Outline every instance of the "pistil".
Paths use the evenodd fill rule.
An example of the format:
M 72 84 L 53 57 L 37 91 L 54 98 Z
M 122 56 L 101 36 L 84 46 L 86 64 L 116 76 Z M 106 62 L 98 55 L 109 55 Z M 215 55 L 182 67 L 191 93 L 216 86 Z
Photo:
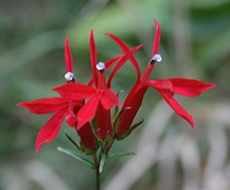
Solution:
M 104 89 L 106 88 L 106 84 L 105 71 L 105 64 L 103 62 L 99 62 L 96 66 L 97 70 L 99 71 L 98 74 L 98 89 Z

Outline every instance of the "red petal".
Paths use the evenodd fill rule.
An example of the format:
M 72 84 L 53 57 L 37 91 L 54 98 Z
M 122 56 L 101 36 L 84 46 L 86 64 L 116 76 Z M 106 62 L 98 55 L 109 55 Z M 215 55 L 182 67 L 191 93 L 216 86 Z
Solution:
M 169 79 L 173 85 L 173 89 L 174 93 L 179 94 L 185 96 L 194 97 L 200 95 L 203 91 L 208 89 L 213 88 L 216 86 L 213 84 L 204 83 L 204 82 L 192 79 L 180 78 L 172 78 L 170 79 Z
M 94 83 L 94 78 L 92 77 L 88 83 L 88 86 L 92 86 L 95 82 Z
M 120 119 L 120 120 L 117 132 L 119 136 L 120 136 L 126 132 L 130 127 L 133 121 L 133 120 L 137 113 L 140 108 L 141 105 L 145 94 L 148 87 L 144 87 L 135 92 L 135 94 L 128 99 L 126 99 L 124 104 L 123 109 L 129 107 L 130 109 L 125 110 Z
M 161 32 L 159 24 L 157 20 L 155 19 L 154 18 L 155 26 L 155 38 L 153 46 L 153 52 L 152 56 L 155 56 L 153 55 L 157 54 L 159 47 L 161 36 Z
M 177 114 L 183 118 L 188 122 L 189 122 L 192 127 L 194 128 L 194 125 L 193 118 L 181 107 L 175 99 L 171 97 L 170 99 L 166 94 L 163 94 L 165 93 L 159 91 L 159 92 L 162 96 L 172 108 Z
M 39 132 L 37 136 L 36 143 L 36 150 L 38 154 L 40 148 L 42 144 L 46 142 L 50 142 L 54 140 L 54 138 L 58 135 L 60 127 L 63 120 L 66 112 L 66 108 L 65 108 L 56 113 L 53 117 L 52 116 Z
M 87 103 L 80 109 L 77 115 L 78 124 L 77 125 L 77 129 L 80 130 L 82 126 L 86 123 L 91 121 L 94 117 L 95 116 L 98 105 L 100 98 L 101 95 L 97 93 L 95 95 L 91 97 Z
M 155 25 L 155 39 L 153 45 L 153 53 L 152 57 L 153 56 L 156 54 L 157 54 L 159 47 L 161 35 L 160 27 L 158 22 L 156 22 L 158 21 L 154 19 Z M 155 64 L 148 64 L 148 65 L 145 70 L 141 78 L 141 82 L 143 83 L 147 82 L 148 79 L 151 73 L 155 66 Z
M 81 129 L 76 132 L 78 132 L 81 143 L 88 148 L 93 151 L 94 150 L 96 150 L 97 146 L 97 145 L 94 134 L 93 134 L 90 123 L 86 123 L 82 128 L 81 126 Z
M 17 106 L 21 106 L 25 107 L 33 113 L 40 114 L 46 114 L 55 112 L 59 110 L 68 105 L 69 100 L 62 98 L 56 97 L 52 97 L 54 98 L 47 98 L 39 99 L 34 101 L 28 102 L 24 102 L 17 104 Z
M 105 72 L 118 60 L 122 58 L 122 56 L 117 56 L 119 57 L 112 58 L 105 63 Z M 92 86 L 94 83 L 94 78 L 92 77 L 88 84 L 90 86 Z
M 53 90 L 59 93 L 62 97 L 67 98 L 73 100 L 82 100 L 89 97 L 94 93 L 96 89 L 90 86 L 79 83 L 67 83 L 67 84 L 53 88 L 52 90 Z
M 113 136 L 113 132 L 111 122 L 110 110 L 105 110 L 103 106 L 99 102 L 98 108 L 96 114 L 97 129 L 97 133 L 98 137 L 104 140 L 105 138 L 106 140 L 107 135 Z
M 65 116 L 66 121 L 70 127 L 74 127 L 75 126 L 77 121 L 77 117 L 76 116 L 78 112 L 83 105 L 83 101 L 72 101 L 74 102 L 70 102 L 69 105 L 68 109 L 66 113 L 66 118 Z
M 119 38 L 116 36 L 112 34 L 107 33 L 105 34 L 109 37 L 118 44 L 118 45 L 123 52 L 124 54 L 129 52 L 130 50 L 128 46 Z M 130 58 L 130 60 L 132 64 L 136 70 L 138 75 L 138 80 L 139 80 L 141 75 L 138 62 L 137 61 L 133 55 L 131 55 Z
M 71 51 L 69 44 L 69 38 L 66 38 L 65 41 L 65 57 L 66 71 L 69 72 L 73 72 L 73 61 Z
M 93 34 L 93 30 L 91 30 L 90 41 L 90 45 L 89 43 L 90 47 L 91 63 L 91 67 L 93 74 L 94 81 L 96 82 L 96 87 L 97 85 L 97 76 L 96 72 L 97 56 L 97 51 L 95 43 Z
M 136 82 L 132 88 L 127 96 L 123 105 L 123 107 L 127 107 L 127 105 L 128 107 L 127 102 L 131 102 L 129 101 L 131 100 L 134 95 L 135 97 L 136 92 L 141 88 L 141 84 L 140 81 L 136 81 Z
M 109 88 L 111 87 L 111 83 L 113 78 L 118 71 L 130 57 L 131 56 L 139 49 L 142 47 L 142 43 L 141 45 L 137 46 L 124 55 L 121 59 L 117 64 L 116 66 L 113 70 L 111 74 L 107 83 L 107 87 Z
M 152 80 L 145 83 L 147 84 L 145 85 L 150 86 L 157 90 L 162 91 L 166 94 L 167 94 L 168 97 L 172 97 L 174 94 L 173 90 L 173 86 L 171 82 L 169 81 L 171 80 Z
M 66 114 L 65 119 L 68 125 L 73 128 L 77 122 L 77 119 L 75 114 L 69 110 L 68 110 Z
M 155 64 L 148 64 L 141 78 L 141 82 L 142 84 L 148 81 L 149 77 L 151 74 L 151 73 L 155 66 Z
M 114 63 L 123 57 L 124 56 L 118 56 L 114 58 L 112 58 L 106 62 L 105 63 L 105 71 L 106 71 L 113 66 Z
M 107 110 L 111 109 L 111 107 L 116 106 L 120 106 L 119 100 L 118 99 L 116 93 L 111 90 L 107 89 L 106 89 L 101 92 L 103 92 L 101 98 L 100 98 L 102 106 Z

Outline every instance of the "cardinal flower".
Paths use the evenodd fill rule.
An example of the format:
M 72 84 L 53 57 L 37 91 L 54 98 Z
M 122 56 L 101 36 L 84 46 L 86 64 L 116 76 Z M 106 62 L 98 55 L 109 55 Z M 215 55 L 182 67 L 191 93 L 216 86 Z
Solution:
M 40 114 L 46 114 L 55 113 L 48 121 L 39 132 L 37 136 L 36 143 L 36 150 L 38 153 L 40 148 L 43 143 L 53 141 L 58 134 L 62 123 L 65 118 L 70 127 L 74 127 L 76 123 L 76 115 L 80 108 L 84 105 L 84 101 L 73 101 L 67 98 L 61 97 L 54 97 L 50 98 L 44 98 L 29 102 L 20 103 L 17 105 L 25 107 L 33 113 Z M 91 150 L 96 150 L 96 143 L 95 138 L 92 131 L 89 123 L 85 123 L 84 130 L 77 130 L 82 143 Z M 68 83 L 73 83 L 75 80 L 73 72 L 73 61 L 69 44 L 69 40 L 70 39 L 66 38 L 65 43 L 65 56 L 66 72 L 65 77 Z
M 189 122 L 192 127 L 194 127 L 193 119 L 174 98 L 174 94 L 178 94 L 183 96 L 194 97 L 199 95 L 205 90 L 215 87 L 215 85 L 192 79 L 180 78 L 172 78 L 160 80 L 149 80 L 150 75 L 155 66 L 156 62 L 160 62 L 162 60 L 161 56 L 158 52 L 161 35 L 160 27 L 158 22 L 154 19 L 155 25 L 155 39 L 153 44 L 153 48 L 152 57 L 149 63 L 142 76 L 136 59 L 132 56 L 130 60 L 137 72 L 137 81 L 128 95 L 123 105 L 122 109 L 124 110 L 123 113 L 119 119 L 118 127 L 116 132 L 118 137 L 120 137 L 129 131 L 131 125 L 135 116 L 140 108 L 141 104 L 147 89 L 151 87 L 158 91 L 159 93 L 177 114 L 188 122 Z M 116 42 L 120 48 L 124 53 L 130 50 L 128 47 L 122 40 L 115 36 L 111 34 L 107 34 L 110 38 Z
M 79 130 L 84 127 L 84 124 L 91 121 L 95 118 L 97 129 L 97 136 L 102 139 L 106 139 L 107 135 L 111 136 L 113 135 L 113 131 L 111 122 L 110 109 L 115 106 L 120 106 L 116 93 L 109 88 L 106 87 L 106 83 L 105 72 L 114 62 L 109 61 L 105 63 L 105 64 L 101 62 L 97 63 L 97 51 L 93 35 L 93 31 L 91 31 L 90 42 L 91 66 L 93 77 L 89 84 L 89 85 L 85 85 L 78 83 L 70 83 L 54 89 L 53 90 L 57 91 L 63 97 L 74 100 L 81 100 L 89 98 L 85 105 L 80 109 L 77 115 L 77 122 L 78 120 L 77 129 Z M 116 71 L 129 59 L 132 54 L 136 52 L 141 46 L 140 45 L 127 52 L 119 61 L 116 66 Z M 109 80 L 113 79 L 112 78 L 113 74 L 112 72 Z M 91 86 L 93 84 L 95 84 L 95 87 Z

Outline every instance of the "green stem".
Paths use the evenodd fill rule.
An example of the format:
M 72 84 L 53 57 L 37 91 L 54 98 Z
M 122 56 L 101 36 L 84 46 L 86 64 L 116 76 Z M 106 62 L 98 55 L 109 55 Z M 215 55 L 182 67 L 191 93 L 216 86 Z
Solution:
M 93 156 L 95 168 L 96 180 L 96 190 L 100 190 L 100 179 L 99 164 L 101 162 L 98 161 L 97 156 L 95 153 Z
M 108 146 L 107 146 L 104 152 L 105 154 L 109 154 L 108 153 L 110 150 L 115 140 L 115 139 L 114 137 Z
M 96 173 L 96 190 L 100 190 L 100 177 L 99 168 L 97 168 Z

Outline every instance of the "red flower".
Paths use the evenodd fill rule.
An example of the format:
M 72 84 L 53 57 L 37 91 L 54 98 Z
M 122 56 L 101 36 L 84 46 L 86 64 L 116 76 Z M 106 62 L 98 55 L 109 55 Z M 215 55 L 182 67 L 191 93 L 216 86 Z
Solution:
M 112 136 L 113 134 L 112 123 L 111 125 L 110 109 L 114 106 L 120 106 L 117 96 L 115 92 L 106 87 L 106 81 L 104 72 L 112 65 L 115 60 L 106 62 L 105 64 L 101 62 L 97 63 L 97 51 L 93 35 L 93 31 L 91 31 L 90 42 L 91 62 L 91 66 L 93 74 L 93 78 L 89 84 L 95 84 L 95 88 L 91 86 L 77 83 L 70 83 L 54 89 L 56 91 L 64 97 L 69 99 L 76 100 L 82 100 L 88 98 L 90 99 L 87 102 L 79 111 L 77 115 L 77 122 L 78 120 L 77 129 L 80 130 L 84 124 L 91 121 L 95 118 L 97 126 L 97 134 L 99 138 L 104 139 L 109 135 Z M 138 46 L 128 52 L 120 59 L 115 68 L 114 72 L 112 72 L 109 81 L 110 83 L 114 75 L 125 62 L 129 59 L 132 54 L 138 50 L 142 46 Z
M 76 123 L 76 115 L 80 108 L 84 105 L 84 101 L 73 101 L 67 98 L 61 97 L 55 97 L 51 98 L 45 98 L 29 102 L 20 103 L 17 105 L 25 107 L 33 113 L 40 114 L 44 114 L 55 113 L 48 121 L 39 132 L 37 136 L 36 143 L 36 150 L 38 153 L 40 148 L 43 143 L 53 141 L 58 134 L 62 123 L 64 118 L 65 118 L 70 127 L 74 127 Z M 78 130 L 79 137 L 84 145 L 91 150 L 96 150 L 96 142 L 94 137 L 89 123 L 85 123 L 84 130 Z M 73 71 L 73 62 L 68 38 L 66 38 L 65 43 L 65 52 L 66 68 L 66 72 L 65 77 L 69 84 L 74 84 L 71 82 L 75 81 Z M 85 129 L 88 129 L 86 133 Z
M 141 76 L 139 67 L 137 62 L 135 58 L 131 56 L 130 60 L 137 72 L 138 77 L 136 82 L 132 89 L 128 95 L 123 105 L 122 109 L 125 110 L 121 116 L 117 130 L 117 135 L 122 136 L 130 127 L 134 118 L 140 107 L 144 96 L 147 89 L 151 87 L 158 91 L 160 94 L 172 108 L 176 113 L 190 123 L 193 128 L 194 126 L 193 118 L 179 105 L 179 104 L 173 97 L 174 94 L 178 94 L 183 96 L 194 97 L 199 95 L 205 90 L 215 87 L 215 85 L 205 83 L 201 81 L 191 79 L 181 78 L 175 78 L 160 80 L 148 80 L 149 77 L 154 67 L 156 62 L 160 62 L 162 58 L 159 54 L 157 54 L 159 47 L 160 40 L 161 36 L 160 27 L 156 19 L 155 22 L 155 40 L 153 45 L 153 49 L 152 58 L 149 63 L 143 75 Z M 107 34 L 110 38 L 116 42 L 124 53 L 130 50 L 125 43 L 117 37 L 111 34 Z
M 183 78 L 173 78 L 158 80 L 149 80 L 149 77 L 154 67 L 156 62 L 160 62 L 162 58 L 158 53 L 161 34 L 159 23 L 155 20 L 155 40 L 153 46 L 152 58 L 142 76 L 138 64 L 133 54 L 142 47 L 142 44 L 130 50 L 126 44 L 119 38 L 111 34 L 106 34 L 118 44 L 124 55 L 111 59 L 104 63 L 97 61 L 97 51 L 92 30 L 89 43 L 90 47 L 92 78 L 87 85 L 76 82 L 73 72 L 73 62 L 68 37 L 65 41 L 65 56 L 66 72 L 65 77 L 67 84 L 53 88 L 61 97 L 45 98 L 29 102 L 18 103 L 18 106 L 24 106 L 33 113 L 40 114 L 44 114 L 55 113 L 48 121 L 38 133 L 36 141 L 36 150 L 38 153 L 42 144 L 46 142 L 51 142 L 58 134 L 64 118 L 70 127 L 75 127 L 79 135 L 80 141 L 82 145 L 82 150 L 85 151 L 85 147 L 95 152 L 98 147 L 97 141 L 98 137 L 104 141 L 108 137 L 126 137 L 139 123 L 135 125 L 129 130 L 134 118 L 140 107 L 146 91 L 150 86 L 158 91 L 161 95 L 177 114 L 187 121 L 194 127 L 193 119 L 179 104 L 173 97 L 175 93 L 183 96 L 194 97 L 200 95 L 203 91 L 214 87 L 215 85 L 196 80 Z M 112 81 L 115 75 L 128 59 L 130 60 L 137 73 L 137 80 L 124 102 L 121 113 L 117 116 L 115 111 L 116 120 L 112 125 L 110 111 L 113 106 L 120 106 L 116 93 L 110 89 Z M 118 62 L 112 71 L 106 84 L 105 72 L 117 61 Z M 110 141 L 105 141 L 104 151 L 108 152 L 113 143 L 113 139 L 110 144 L 105 144 Z M 93 121 L 91 127 L 90 121 Z

